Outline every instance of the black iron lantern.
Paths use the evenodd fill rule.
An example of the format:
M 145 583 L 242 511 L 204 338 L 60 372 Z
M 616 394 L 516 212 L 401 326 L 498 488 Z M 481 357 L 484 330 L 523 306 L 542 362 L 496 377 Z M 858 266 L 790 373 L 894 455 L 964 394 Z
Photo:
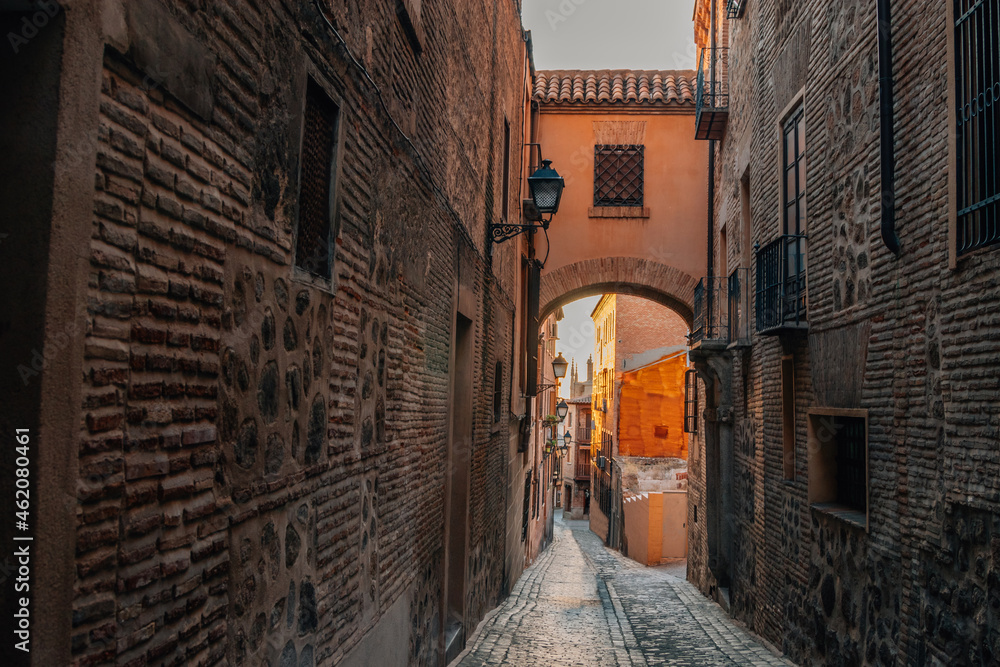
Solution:
M 561 379 L 565 378 L 569 364 L 568 363 L 561 353 L 552 361 L 552 366 L 554 377 L 557 379 Z
M 565 182 L 556 170 L 552 168 L 550 160 L 541 159 L 540 167 L 527 178 L 530 198 L 523 201 L 525 223 L 522 224 L 509 220 L 489 224 L 490 234 L 494 243 L 500 243 L 526 232 L 533 233 L 539 230 L 547 230 L 554 214 L 558 211 Z M 526 147 L 538 147 L 540 159 L 541 151 L 539 144 L 525 144 Z
M 556 407 L 556 414 L 561 423 L 565 419 L 568 414 L 568 405 L 565 400 L 561 400 Z
M 528 183 L 532 201 L 540 214 L 545 215 L 554 215 L 558 210 L 565 183 L 563 178 L 551 166 L 551 160 L 543 160 L 541 165 L 528 179 Z
M 563 444 L 562 448 L 565 450 L 569 449 L 572 443 L 572 438 L 571 434 L 568 429 L 564 434 L 562 440 Z

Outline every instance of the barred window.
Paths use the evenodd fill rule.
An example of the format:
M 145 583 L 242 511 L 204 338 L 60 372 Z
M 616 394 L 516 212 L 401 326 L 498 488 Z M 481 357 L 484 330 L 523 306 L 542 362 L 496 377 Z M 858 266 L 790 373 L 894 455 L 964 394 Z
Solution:
M 784 235 L 801 235 L 806 233 L 805 189 L 806 183 L 804 108 L 800 106 L 785 122 L 782 129 L 783 139 L 783 187 Z
M 998 129 L 1000 125 L 997 108 L 1000 103 L 1000 41 L 1000 0 L 954 0 L 956 25 L 955 32 L 957 146 L 957 253 L 961 255 L 979 248 L 1000 243 L 998 220 L 1000 213 L 1000 161 L 997 156 Z
M 698 428 L 698 400 L 697 371 L 693 370 L 689 370 L 685 372 L 685 396 L 684 433 L 697 433 Z
M 310 80 L 307 86 L 301 154 L 299 204 L 295 259 L 295 266 L 314 275 L 327 279 L 331 277 L 332 219 L 333 215 L 332 194 L 334 189 L 333 178 L 336 147 L 336 138 L 339 110 L 337 106 L 317 84 Z
M 642 207 L 644 202 L 644 146 L 634 145 L 597 145 L 595 149 L 595 178 L 594 207 Z
M 809 446 L 808 451 L 808 494 L 809 502 L 861 526 L 867 526 L 868 496 L 869 491 L 867 413 L 861 410 L 826 410 L 809 413 L 808 418 Z

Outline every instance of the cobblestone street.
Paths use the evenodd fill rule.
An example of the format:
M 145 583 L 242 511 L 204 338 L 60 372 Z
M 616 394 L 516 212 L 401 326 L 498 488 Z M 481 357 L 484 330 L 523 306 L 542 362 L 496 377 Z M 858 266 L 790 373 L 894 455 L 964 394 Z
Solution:
M 453 663 L 462 667 L 503 665 L 618 666 L 663 665 L 694 666 L 749 665 L 790 665 L 729 619 L 719 607 L 702 596 L 691 584 L 661 568 L 646 568 L 605 547 L 584 521 L 563 521 L 556 518 L 554 542 L 522 576 L 507 601 L 484 620 L 470 638 L 467 650 Z

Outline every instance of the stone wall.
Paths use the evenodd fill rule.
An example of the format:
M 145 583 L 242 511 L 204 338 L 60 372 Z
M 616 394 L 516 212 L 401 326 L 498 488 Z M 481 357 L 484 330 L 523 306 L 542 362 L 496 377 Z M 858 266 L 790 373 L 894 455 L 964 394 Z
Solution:
M 91 106 L 73 111 L 94 120 L 78 168 L 94 171 L 86 269 L 63 277 L 86 296 L 80 303 L 81 335 L 69 346 L 81 350 L 78 432 L 62 434 L 76 446 L 75 562 L 58 565 L 73 569 L 72 609 L 45 611 L 54 625 L 67 624 L 67 650 L 75 664 L 337 664 L 370 636 L 401 636 L 401 652 L 411 664 L 440 664 L 441 654 L 446 458 L 449 434 L 450 360 L 459 285 L 472 297 L 464 306 L 474 323 L 473 412 L 464 623 L 470 628 L 504 595 L 506 506 L 521 499 L 507 496 L 509 410 L 494 424 L 493 375 L 498 360 L 508 387 L 515 358 L 512 336 L 519 253 L 514 242 L 491 250 L 485 228 L 501 214 L 504 118 L 522 132 L 525 53 L 516 3 L 424 3 L 416 29 L 418 5 L 366 2 L 262 5 L 254 2 L 171 3 L 144 0 L 94 9 L 66 2 L 68 23 L 93 18 L 105 31 L 66 45 L 69 60 L 89 61 L 101 76 L 90 84 L 66 79 Z M 302 101 L 309 78 L 340 106 L 343 142 L 339 156 L 332 281 L 317 281 L 294 267 Z M 513 170 L 510 207 L 517 211 L 518 181 Z
M 745 17 L 728 22 L 731 102 L 726 137 L 717 144 L 716 253 L 722 224 L 727 229 L 730 268 L 743 264 L 740 179 L 749 174 L 753 242 L 764 245 L 780 234 L 778 125 L 780 112 L 803 90 L 806 116 L 808 223 L 808 336 L 754 337 L 752 349 L 731 354 L 732 376 L 717 417 L 731 428 L 734 494 L 728 519 L 732 524 L 731 612 L 803 665 L 991 665 L 1000 653 L 995 632 L 998 504 L 996 363 L 1000 355 L 994 312 L 1000 299 L 1000 261 L 994 248 L 969 255 L 950 268 L 949 218 L 955 203 L 949 198 L 949 88 L 955 84 L 948 57 L 953 25 L 948 6 L 893 0 L 896 158 L 895 206 L 902 253 L 897 260 L 880 237 L 879 102 L 875 4 L 848 0 L 794 3 L 766 0 L 747 4 Z M 807 412 L 813 408 L 865 409 L 868 415 L 868 530 L 809 506 Z M 780 361 L 785 354 L 795 357 L 795 479 L 784 480 Z M 690 577 L 709 594 L 716 584 L 708 569 L 708 535 L 692 521 Z M 692 442 L 692 510 L 705 501 L 704 441 Z

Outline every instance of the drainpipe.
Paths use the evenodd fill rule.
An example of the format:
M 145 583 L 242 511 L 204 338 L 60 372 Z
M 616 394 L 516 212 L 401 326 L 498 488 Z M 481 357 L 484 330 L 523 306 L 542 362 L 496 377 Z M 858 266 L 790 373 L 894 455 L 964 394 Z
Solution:
M 706 270 L 707 276 L 706 295 L 706 316 L 710 318 L 713 311 L 714 246 L 714 233 L 715 155 L 715 140 L 709 140 L 708 181 L 708 224 L 707 265 Z M 710 11 L 710 68 L 711 76 L 709 84 L 714 95 L 716 83 L 715 59 L 717 43 L 716 30 L 716 1 L 712 0 Z
M 895 229 L 895 199 L 894 110 L 892 31 L 890 0 L 877 0 L 880 109 L 880 153 L 881 175 L 881 234 L 884 245 L 898 258 L 901 252 L 900 242 Z

